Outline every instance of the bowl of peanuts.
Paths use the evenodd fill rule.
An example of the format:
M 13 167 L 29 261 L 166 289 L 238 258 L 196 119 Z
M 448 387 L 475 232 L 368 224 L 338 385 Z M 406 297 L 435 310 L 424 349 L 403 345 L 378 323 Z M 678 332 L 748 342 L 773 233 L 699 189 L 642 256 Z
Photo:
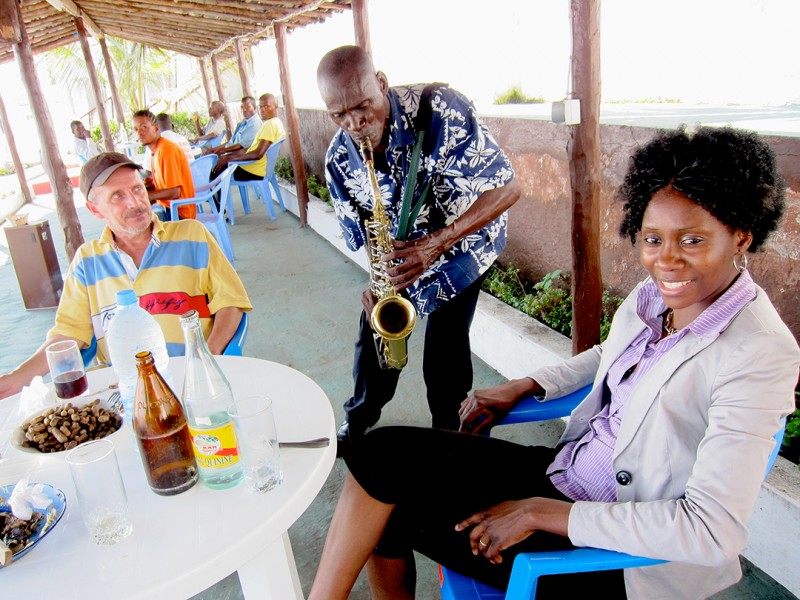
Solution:
M 58 404 L 28 416 L 11 436 L 11 446 L 22 452 L 37 454 L 52 454 L 67 451 L 84 442 L 103 438 L 114 434 L 121 429 L 123 420 L 118 405 L 112 405 L 104 398 L 76 398 Z

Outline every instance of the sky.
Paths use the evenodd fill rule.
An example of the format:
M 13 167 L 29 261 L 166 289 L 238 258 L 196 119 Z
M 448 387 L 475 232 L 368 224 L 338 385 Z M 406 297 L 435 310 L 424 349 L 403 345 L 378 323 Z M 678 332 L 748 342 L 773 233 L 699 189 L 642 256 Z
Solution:
M 603 0 L 601 4 L 601 61 L 603 100 L 679 99 L 686 103 L 782 104 L 800 101 L 800 62 L 795 58 L 800 10 L 799 0 Z M 480 106 L 490 104 L 497 94 L 518 85 L 526 94 L 558 101 L 568 94 L 570 46 L 569 0 L 493 0 L 488 4 L 469 0 L 369 0 L 370 28 L 375 65 L 386 73 L 391 84 L 444 81 L 471 97 Z M 287 37 L 294 94 L 299 107 L 321 107 L 315 79 L 316 64 L 326 51 L 341 44 L 354 43 L 352 17 L 348 11 L 323 23 L 295 31 Z M 262 44 L 255 55 L 257 82 L 271 89 L 279 89 L 278 73 L 270 73 L 277 61 L 272 40 Z
M 800 62 L 797 58 L 796 31 L 800 18 L 800 0 L 601 0 L 601 60 L 603 101 L 677 99 L 685 103 L 780 105 L 800 102 Z M 526 94 L 554 101 L 568 96 L 570 45 L 569 0 L 493 0 L 487 3 L 474 0 L 369 0 L 370 28 L 375 66 L 387 74 L 390 84 L 444 81 L 473 99 L 480 110 L 490 107 L 495 97 L 512 86 L 519 86 Z M 298 29 L 286 37 L 295 102 L 300 108 L 322 108 L 314 74 L 321 56 L 336 46 L 354 43 L 352 14 L 348 10 L 320 24 Z M 38 141 L 22 85 L 14 62 L 0 66 L 4 98 L 24 160 L 38 153 Z M 280 92 L 275 42 L 267 39 L 254 49 L 254 86 L 257 92 Z M 43 71 L 39 76 L 51 105 L 52 119 L 64 144 L 69 142 L 68 122 L 78 116 L 75 103 L 63 102 L 64 93 L 50 86 Z M 6 154 L 5 144 L 0 141 L 0 162 Z

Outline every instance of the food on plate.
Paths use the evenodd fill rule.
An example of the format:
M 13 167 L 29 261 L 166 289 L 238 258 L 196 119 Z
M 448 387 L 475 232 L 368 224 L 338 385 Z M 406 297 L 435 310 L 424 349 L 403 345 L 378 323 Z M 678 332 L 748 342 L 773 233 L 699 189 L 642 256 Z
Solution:
M 25 438 L 21 445 L 46 453 L 58 452 L 71 449 L 81 443 L 106 437 L 118 430 L 122 422 L 120 414 L 99 405 L 101 400 L 97 399 L 83 406 L 76 406 L 71 403 L 60 404 L 36 415 L 21 425 Z
M 31 538 L 38 530 L 42 520 L 46 517 L 40 513 L 33 513 L 32 518 L 28 520 L 19 519 L 10 512 L 0 512 L 0 564 L 5 565 L 10 563 L 13 555 L 24 549 L 28 544 Z

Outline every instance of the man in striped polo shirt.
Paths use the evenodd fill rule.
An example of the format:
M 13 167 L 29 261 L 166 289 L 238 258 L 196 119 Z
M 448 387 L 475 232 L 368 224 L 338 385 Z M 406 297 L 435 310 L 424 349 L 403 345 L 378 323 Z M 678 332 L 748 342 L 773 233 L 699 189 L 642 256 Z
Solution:
M 174 356 L 185 353 L 179 316 L 194 308 L 200 313 L 203 331 L 212 353 L 221 354 L 237 329 L 243 312 L 252 308 L 243 284 L 213 237 L 200 222 L 192 220 L 162 223 L 152 212 L 147 193 L 136 163 L 119 153 L 103 153 L 89 160 L 81 170 L 80 187 L 87 199 L 87 209 L 107 224 L 99 239 L 84 243 L 78 250 L 69 269 L 53 327 L 48 333 L 44 344 L 29 358 L 10 373 L 0 376 L 0 399 L 17 393 L 35 377 L 49 372 L 44 348 L 55 341 L 75 339 L 80 347 L 86 347 L 96 338 L 98 361 L 109 362 L 105 333 L 116 310 L 116 291 L 133 288 L 142 307 L 155 317 L 164 332 L 169 354 Z

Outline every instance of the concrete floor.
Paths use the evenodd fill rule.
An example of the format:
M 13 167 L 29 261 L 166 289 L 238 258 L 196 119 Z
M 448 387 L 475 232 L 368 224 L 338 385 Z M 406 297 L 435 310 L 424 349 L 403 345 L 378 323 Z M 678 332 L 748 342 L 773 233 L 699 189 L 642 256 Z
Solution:
M 254 305 L 244 354 L 284 363 L 307 374 L 321 386 L 331 401 L 338 422 L 343 418 L 342 404 L 351 394 L 352 350 L 360 308 L 360 295 L 367 282 L 367 275 L 309 228 L 300 228 L 298 219 L 287 213 L 279 215 L 277 221 L 270 221 L 263 204 L 253 203 L 253 214 L 240 216 L 241 205 L 237 203 L 236 224 L 230 231 L 237 257 L 236 266 Z M 39 345 L 53 318 L 53 310 L 24 311 L 12 264 L 6 257 L 4 235 L 0 238 L 0 338 L 14 342 L 0 358 L 0 373 L 10 370 Z M 315 573 L 328 526 L 345 472 L 344 464 L 338 459 L 324 487 L 307 511 L 289 531 L 304 592 L 308 592 Z M 421 330 L 410 341 L 410 361 L 402 376 L 397 396 L 385 409 L 380 424 L 430 425 L 421 374 Z M 794 597 L 758 570 L 749 570 L 740 584 L 714 598 L 720 599 L 765 599 L 786 600 Z M 505 438 L 543 444 L 555 442 L 562 427 L 552 424 L 513 426 L 498 434 Z M 31 212 L 31 220 L 49 218 L 63 271 L 67 266 L 63 253 L 63 240 L 49 196 L 23 209 Z M 417 598 L 425 600 L 439 599 L 436 565 L 419 556 Z M 235 573 L 194 598 L 205 600 L 240 599 L 242 593 Z M 475 357 L 474 387 L 486 387 L 502 382 L 504 378 Z M 78 210 L 86 239 L 98 236 L 101 226 L 81 205 Z M 372 598 L 362 577 L 351 594 L 352 600 L 365 600 Z M 0 216 L 7 213 L 0 202 Z

